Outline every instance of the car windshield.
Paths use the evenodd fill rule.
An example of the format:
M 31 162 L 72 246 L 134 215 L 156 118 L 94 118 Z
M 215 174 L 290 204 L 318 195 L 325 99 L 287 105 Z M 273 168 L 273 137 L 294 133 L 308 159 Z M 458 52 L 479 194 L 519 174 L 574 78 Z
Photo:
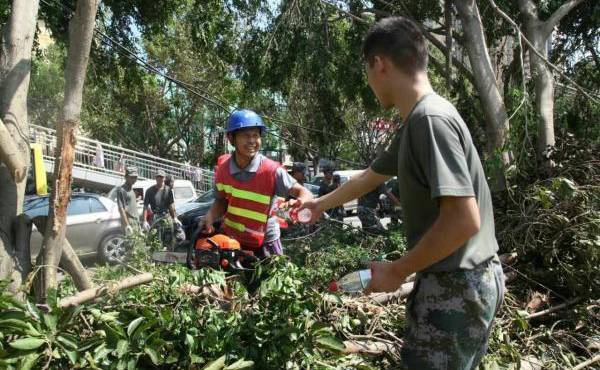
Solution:
M 174 198 L 177 199 L 186 199 L 190 198 L 194 196 L 193 191 L 194 190 L 189 187 L 188 187 L 182 186 L 184 187 L 174 187 L 173 192 Z
M 214 201 L 214 195 L 213 191 L 207 191 L 200 195 L 195 201 L 195 202 L 202 203 L 209 203 Z

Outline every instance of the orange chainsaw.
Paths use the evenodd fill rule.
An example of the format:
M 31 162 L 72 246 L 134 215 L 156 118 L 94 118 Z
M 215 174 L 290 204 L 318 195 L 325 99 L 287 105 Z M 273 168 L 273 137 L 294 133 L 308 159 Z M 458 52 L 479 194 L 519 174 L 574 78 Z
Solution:
M 209 236 L 205 234 L 199 233 L 193 239 L 193 243 L 189 243 L 187 252 L 177 252 L 163 251 L 153 253 L 152 259 L 157 262 L 176 263 L 186 264 L 191 269 L 200 269 L 206 267 L 216 269 L 220 269 L 230 272 L 235 272 L 251 270 L 254 263 L 258 261 L 252 252 L 248 251 L 242 250 L 238 241 L 223 234 L 217 234 Z

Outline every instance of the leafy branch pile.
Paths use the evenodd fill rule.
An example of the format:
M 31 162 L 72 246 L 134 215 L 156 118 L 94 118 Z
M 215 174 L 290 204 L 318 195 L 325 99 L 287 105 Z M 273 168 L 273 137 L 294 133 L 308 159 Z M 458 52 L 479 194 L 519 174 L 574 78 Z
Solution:
M 354 229 L 341 229 L 333 224 L 304 237 L 285 242 L 287 257 L 273 259 L 260 265 L 255 273 L 235 278 L 213 270 L 191 271 L 180 265 L 155 265 L 148 262 L 148 241 L 140 237 L 132 238 L 134 246 L 130 265 L 100 267 L 93 272 L 96 284 L 119 280 L 135 271 L 151 272 L 155 278 L 151 283 L 107 296 L 98 301 L 70 308 L 58 308 L 58 299 L 76 292 L 68 279 L 48 298 L 48 306 L 37 306 L 30 302 L 20 303 L 2 289 L 0 296 L 0 369 L 65 369 L 82 368 L 115 369 L 153 368 L 166 369 L 398 369 L 405 307 L 399 298 L 382 305 L 366 297 L 340 296 L 326 292 L 328 283 L 348 272 L 366 267 L 366 262 L 375 259 L 395 259 L 406 250 L 401 227 L 381 236 L 370 235 Z M 563 167 L 552 178 L 527 186 L 496 201 L 498 234 L 503 252 L 516 252 L 518 258 L 505 267 L 509 282 L 504 306 L 491 335 L 489 353 L 484 360 L 484 368 L 540 368 L 561 369 L 575 365 L 595 356 L 599 346 L 600 303 L 598 299 L 598 186 L 598 165 L 592 151 L 556 158 Z M 543 313 L 548 309 L 565 302 L 570 303 L 561 310 Z
M 276 258 L 260 265 L 254 276 L 232 277 L 218 271 L 206 270 L 192 271 L 180 265 L 153 265 L 141 259 L 137 245 L 134 260 L 129 266 L 100 267 L 94 271 L 94 279 L 98 284 L 118 280 L 132 274 L 131 269 L 142 269 L 155 275 L 151 283 L 113 294 L 96 302 L 69 308 L 59 308 L 59 296 L 71 295 L 75 290 L 68 279 L 61 284 L 59 294 L 52 292 L 47 307 L 39 307 L 31 302 L 21 303 L 6 293 L 0 294 L 0 368 L 16 369 L 41 368 L 63 369 L 84 368 L 113 369 L 155 368 L 172 369 L 292 369 L 321 368 L 376 369 L 398 363 L 398 348 L 394 332 L 402 324 L 402 306 L 395 304 L 381 307 L 368 302 L 366 298 L 346 300 L 319 291 L 325 284 L 317 283 L 324 276 L 322 271 L 299 267 L 287 258 Z M 368 259 L 375 255 L 375 250 L 353 261 L 359 267 L 361 258 Z M 331 252 L 336 254 L 342 251 L 341 243 L 333 246 Z M 360 246 L 354 246 L 352 256 L 359 256 Z M 371 346 L 372 343 L 385 345 L 385 350 Z M 303 257 L 314 262 L 310 252 Z M 380 242 L 382 238 L 376 237 L 369 240 Z M 247 286 L 256 288 L 251 295 Z M 332 255 L 327 255 L 328 261 L 333 261 Z
M 590 358 L 597 358 L 600 350 L 600 232 L 600 161 L 597 155 L 599 148 L 598 142 L 582 142 L 569 135 L 564 135 L 553 158 L 557 165 L 544 181 L 534 178 L 535 168 L 524 171 L 527 175 L 517 179 L 516 191 L 511 191 L 495 200 L 496 228 L 502 253 L 516 253 L 516 263 L 503 269 L 510 280 L 505 304 L 491 339 L 491 351 L 486 360 L 508 366 L 512 363 L 527 362 L 531 368 L 558 369 L 569 368 Z M 545 311 L 564 304 L 564 309 L 551 312 Z

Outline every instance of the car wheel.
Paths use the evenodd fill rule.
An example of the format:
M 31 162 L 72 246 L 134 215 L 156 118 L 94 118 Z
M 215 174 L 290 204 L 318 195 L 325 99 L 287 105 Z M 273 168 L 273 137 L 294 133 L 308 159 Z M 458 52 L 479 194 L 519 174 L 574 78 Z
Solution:
M 112 233 L 105 237 L 100 244 L 99 249 L 99 257 L 101 261 L 113 264 L 123 260 L 126 255 L 125 236 L 119 233 Z

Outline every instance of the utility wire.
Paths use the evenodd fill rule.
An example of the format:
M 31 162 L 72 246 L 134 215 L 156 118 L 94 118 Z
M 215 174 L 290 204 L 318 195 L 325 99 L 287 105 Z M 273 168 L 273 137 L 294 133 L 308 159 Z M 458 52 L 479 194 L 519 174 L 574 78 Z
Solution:
M 173 83 L 177 86 L 195 95 L 205 101 L 217 107 L 226 113 L 230 114 L 232 110 L 227 107 L 234 107 L 233 109 L 238 109 L 240 108 L 228 102 L 223 99 L 217 98 L 189 83 L 182 81 L 163 72 L 156 66 L 150 63 L 133 51 L 100 30 L 95 25 L 94 29 L 95 33 L 95 37 L 105 44 L 115 46 L 124 52 L 125 56 L 149 72 L 160 76 Z M 275 123 L 276 122 L 290 126 L 298 127 L 308 131 L 317 132 L 327 136 L 343 139 L 343 136 L 325 132 L 317 129 L 296 124 L 283 120 L 263 115 L 262 117 Z M 292 139 L 275 134 L 270 131 L 266 131 L 272 135 L 318 155 L 321 153 Z M 50 2 L 49 0 L 39 0 L 49 6 L 54 7 L 58 6 L 67 11 L 71 17 L 75 11 L 63 3 L 58 0 Z M 355 162 L 341 158 L 332 158 L 333 160 L 342 162 L 356 166 L 361 166 Z M 277 125 L 280 130 L 284 127 Z M 332 3 L 328 5 L 334 6 Z

